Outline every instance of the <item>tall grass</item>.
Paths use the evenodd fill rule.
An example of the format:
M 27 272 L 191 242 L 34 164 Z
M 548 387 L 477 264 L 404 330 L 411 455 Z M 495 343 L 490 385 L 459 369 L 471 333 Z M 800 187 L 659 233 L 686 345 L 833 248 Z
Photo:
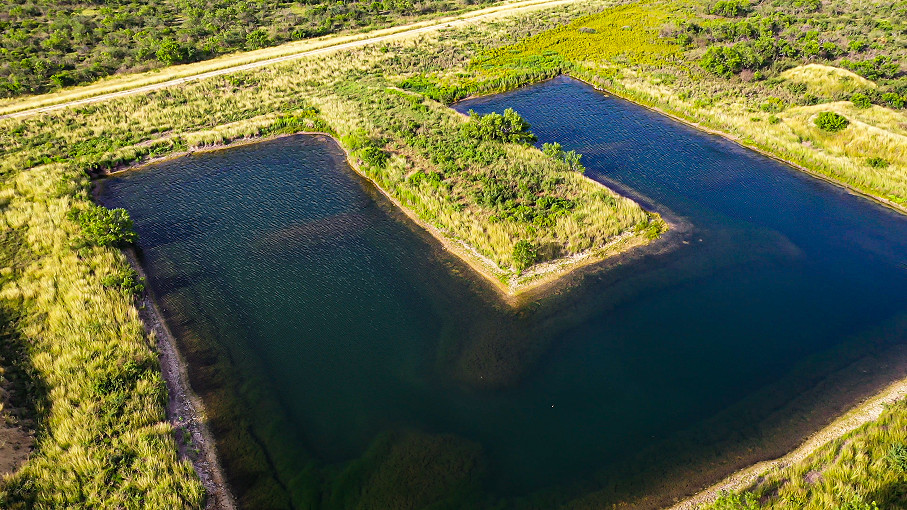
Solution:
M 820 97 L 833 97 L 843 94 L 851 94 L 877 88 L 875 83 L 846 69 L 822 64 L 812 63 L 792 68 L 783 72 L 778 76 L 791 83 L 801 83 L 807 86 L 807 90 Z
M 125 506 L 156 508 L 200 508 L 205 494 L 188 463 L 177 458 L 172 426 L 165 419 L 166 392 L 151 340 L 146 337 L 129 293 L 103 285 L 104 279 L 129 270 L 122 254 L 111 248 L 75 245 L 76 227 L 66 216 L 74 208 L 91 206 L 85 179 L 64 164 L 47 164 L 5 177 L 2 193 L 3 208 L 0 217 L 3 229 L 21 233 L 16 243 L 4 243 L 0 249 L 10 260 L 0 295 L 3 306 L 18 311 L 15 329 L 25 342 L 29 361 L 48 394 L 38 426 L 36 448 L 23 468 L 2 482 L 0 506 L 7 508 L 121 508 Z

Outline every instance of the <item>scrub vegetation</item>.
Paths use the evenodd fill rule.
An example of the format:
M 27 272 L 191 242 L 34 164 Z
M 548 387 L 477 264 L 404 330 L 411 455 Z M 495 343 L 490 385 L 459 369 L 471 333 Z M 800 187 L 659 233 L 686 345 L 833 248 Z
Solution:
M 77 2 L 3 0 L 0 9 L 0 98 L 51 91 L 67 86 L 89 82 L 116 73 L 138 72 L 170 65 L 204 60 L 232 52 L 252 50 L 350 29 L 386 26 L 440 13 L 447 14 L 483 3 L 470 0 L 398 0 L 337 2 L 313 1 L 294 3 L 271 1 L 236 2 L 228 1 L 167 0 L 162 2 L 134 1 L 111 3 L 87 1 Z
M 882 1 L 855 4 L 847 2 L 790 2 L 778 0 L 758 2 L 634 2 L 609 8 L 523 40 L 478 52 L 470 61 L 467 73 L 441 70 L 406 77 L 401 86 L 449 102 L 471 95 L 497 92 L 550 77 L 564 72 L 620 95 L 731 136 L 752 147 L 800 165 L 810 171 L 897 206 L 907 207 L 907 77 L 901 65 L 907 55 L 907 17 L 903 3 Z M 872 166 L 867 162 L 881 159 L 888 163 L 885 167 Z

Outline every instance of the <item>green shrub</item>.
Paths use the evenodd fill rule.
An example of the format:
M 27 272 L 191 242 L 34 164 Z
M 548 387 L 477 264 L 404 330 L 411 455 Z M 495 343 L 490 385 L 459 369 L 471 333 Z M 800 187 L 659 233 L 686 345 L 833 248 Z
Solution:
M 720 0 L 709 7 L 708 12 L 715 15 L 726 17 L 736 17 L 745 15 L 750 9 L 750 3 L 746 0 Z
M 389 158 L 388 154 L 380 148 L 374 145 L 369 145 L 360 150 L 359 154 L 363 162 L 370 167 L 379 168 L 383 168 L 386 164 Z
M 907 445 L 902 443 L 898 443 L 891 446 L 888 453 L 888 458 L 895 468 L 903 472 L 907 472 Z
M 781 120 L 780 118 L 774 115 L 770 115 L 768 119 L 768 123 L 773 125 L 778 124 L 782 121 Z
M 751 493 L 747 492 L 739 494 L 723 492 L 710 506 L 704 507 L 710 510 L 757 510 L 760 506 L 755 496 Z
M 364 129 L 357 129 L 349 134 L 341 137 L 341 141 L 349 150 L 354 151 L 358 150 L 371 144 L 371 140 Z
M 850 122 L 846 117 L 834 112 L 826 112 L 828 111 L 819 113 L 814 122 L 816 126 L 825 131 L 832 132 L 838 132 L 843 130 L 848 126 Z
M 81 227 L 83 241 L 87 243 L 102 246 L 118 246 L 135 242 L 138 236 L 133 229 L 133 223 L 126 209 L 109 209 L 99 206 L 93 206 L 84 210 L 72 210 L 68 216 Z
M 850 498 L 841 505 L 837 507 L 837 510 L 879 510 L 878 505 L 874 502 L 867 502 L 862 498 L 856 495 L 851 495 Z
M 520 240 L 514 245 L 512 257 L 517 271 L 521 273 L 536 262 L 538 256 L 536 246 L 528 240 Z
M 108 288 L 118 289 L 122 289 L 129 293 L 135 295 L 141 294 L 145 288 L 145 282 L 144 278 L 139 278 L 137 273 L 132 270 L 112 274 L 105 277 L 101 280 L 102 285 Z
M 165 65 L 170 65 L 186 61 L 189 57 L 188 52 L 177 42 L 172 39 L 168 38 L 162 41 L 156 53 L 156 56 L 159 61 Z
M 855 39 L 848 42 L 848 50 L 852 52 L 860 52 L 864 51 L 868 48 L 868 44 L 865 40 L 859 39 Z
M 264 29 L 257 29 L 247 34 L 246 38 L 245 49 L 249 50 L 253 50 L 269 46 L 271 43 L 267 33 Z
M 881 97 L 882 102 L 893 108 L 899 109 L 904 107 L 907 102 L 907 98 L 903 97 L 896 93 L 892 92 L 886 92 Z
M 531 133 L 529 124 L 516 112 L 508 107 L 503 115 L 493 112 L 483 116 L 471 111 L 469 112 L 470 118 L 469 122 L 464 125 L 464 133 L 471 138 L 482 140 L 496 140 L 515 143 L 530 143 L 536 140 L 535 135 Z
M 570 170 L 582 173 L 584 173 L 585 168 L 580 162 L 582 155 L 577 153 L 576 151 L 563 151 L 562 146 L 556 142 L 552 144 L 544 143 L 542 147 L 542 152 L 546 155 L 556 160 L 564 162 L 568 166 Z
M 870 98 L 865 94 L 860 93 L 856 93 L 851 97 L 851 101 L 854 105 L 856 107 L 860 109 L 869 109 L 872 105 Z
M 703 69 L 718 75 L 727 76 L 738 73 L 743 69 L 743 58 L 739 51 L 734 47 L 718 46 L 711 46 L 700 60 L 700 64 Z
M 873 168 L 885 168 L 889 165 L 888 161 L 880 157 L 871 157 L 866 160 L 867 165 Z
M 846 59 L 841 62 L 843 66 L 868 79 L 873 80 L 877 80 L 886 78 L 890 79 L 895 77 L 898 73 L 900 69 L 899 63 L 889 56 L 880 56 L 862 61 L 851 61 Z

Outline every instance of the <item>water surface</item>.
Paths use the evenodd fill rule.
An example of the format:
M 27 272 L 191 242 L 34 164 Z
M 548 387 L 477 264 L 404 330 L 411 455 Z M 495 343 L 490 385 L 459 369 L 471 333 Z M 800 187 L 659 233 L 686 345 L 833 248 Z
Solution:
M 106 180 L 101 196 L 106 205 L 126 207 L 134 218 L 150 283 L 191 362 L 193 384 L 215 415 L 212 426 L 236 491 L 247 507 L 344 508 L 417 508 L 440 502 L 449 507 L 549 508 L 572 501 L 594 506 L 652 495 L 642 508 L 684 493 L 749 462 L 779 455 L 862 396 L 904 372 L 907 293 L 907 218 L 762 156 L 564 77 L 543 84 L 456 105 L 483 113 L 513 108 L 529 121 L 540 142 L 555 142 L 583 154 L 587 175 L 624 191 L 666 215 L 678 228 L 655 245 L 572 277 L 570 287 L 513 311 L 497 302 L 485 285 L 398 212 L 344 164 L 341 152 L 328 140 L 297 136 L 177 160 Z

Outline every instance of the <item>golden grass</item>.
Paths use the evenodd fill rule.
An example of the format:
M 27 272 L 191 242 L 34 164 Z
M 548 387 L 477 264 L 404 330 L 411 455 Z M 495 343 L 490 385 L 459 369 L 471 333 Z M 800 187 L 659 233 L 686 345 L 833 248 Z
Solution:
M 77 174 L 60 164 L 49 164 L 16 175 L 2 187 L 1 228 L 22 232 L 21 244 L 0 246 L 5 255 L 13 254 L 13 262 L 0 291 L 0 305 L 20 311 L 20 318 L 14 327 L 28 345 L 30 362 L 46 387 L 47 405 L 35 451 L 22 469 L 4 480 L 0 490 L 0 506 L 7 508 L 119 508 L 126 501 L 140 501 L 145 508 L 200 508 L 205 494 L 189 463 L 177 459 L 172 427 L 165 418 L 163 383 L 155 354 L 129 295 L 103 286 L 101 280 L 108 275 L 121 273 L 127 266 L 120 252 L 108 248 L 78 247 L 73 241 L 73 225 L 65 218 L 70 208 L 87 206 L 91 201 Z
M 812 63 L 793 68 L 781 73 L 780 77 L 791 82 L 805 84 L 810 92 L 822 97 L 835 97 L 841 94 L 850 94 L 877 88 L 875 83 L 848 70 L 836 67 L 820 64 Z

